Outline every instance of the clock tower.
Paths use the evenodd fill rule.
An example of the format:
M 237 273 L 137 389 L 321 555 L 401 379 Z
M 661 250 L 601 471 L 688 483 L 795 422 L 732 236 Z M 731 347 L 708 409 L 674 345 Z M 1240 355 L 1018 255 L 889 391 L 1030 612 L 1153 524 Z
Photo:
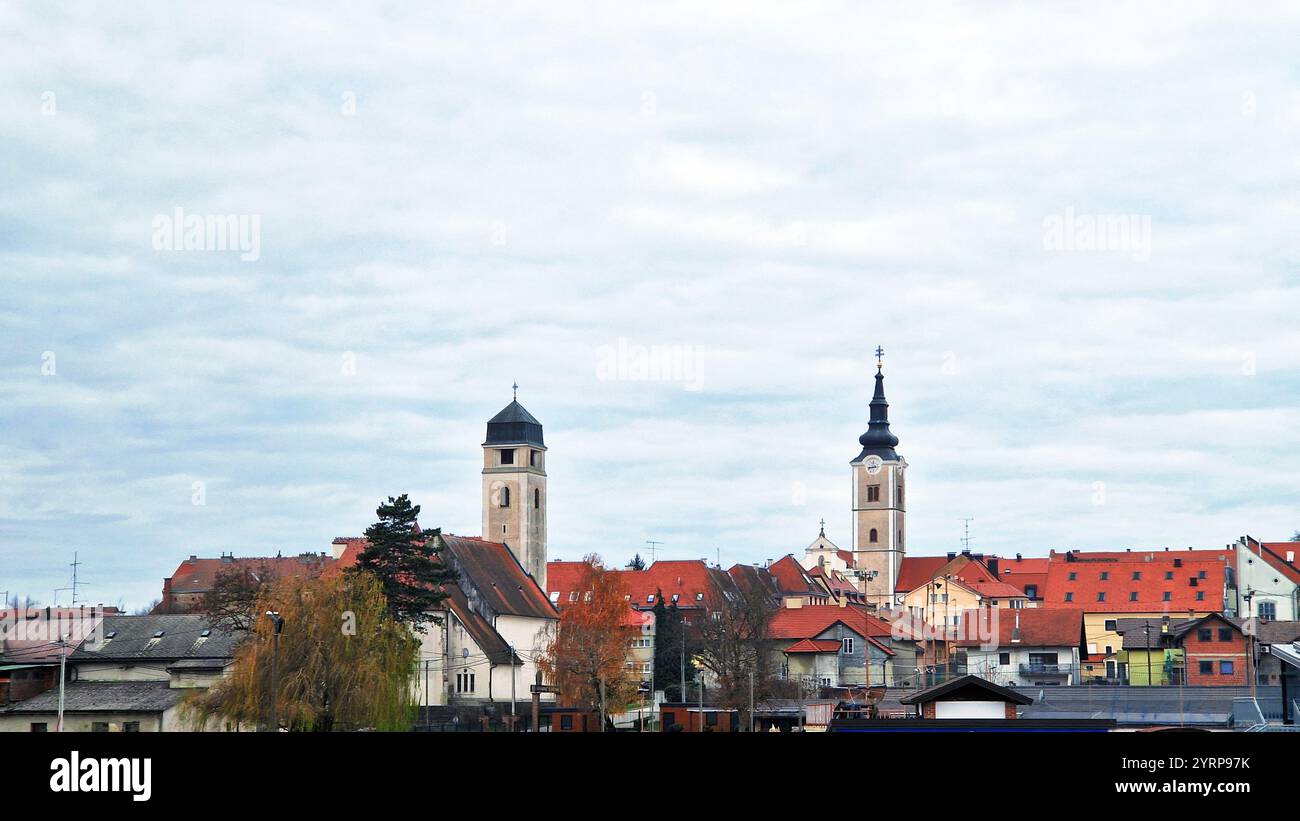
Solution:
M 858 440 L 863 449 L 851 463 L 853 486 L 853 558 L 859 587 L 870 604 L 889 605 L 895 602 L 895 587 L 905 548 L 905 521 L 904 474 L 908 463 L 894 450 L 900 440 L 889 429 L 888 408 L 883 385 L 883 351 L 879 346 L 876 351 L 878 362 L 868 430 Z

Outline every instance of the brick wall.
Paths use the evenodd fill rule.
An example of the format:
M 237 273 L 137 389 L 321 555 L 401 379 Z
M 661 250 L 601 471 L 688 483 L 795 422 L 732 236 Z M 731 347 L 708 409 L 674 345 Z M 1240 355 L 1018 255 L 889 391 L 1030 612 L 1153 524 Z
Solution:
M 1227 623 L 1213 618 L 1202 623 L 1202 627 L 1192 629 L 1184 638 L 1182 643 L 1185 652 L 1186 682 L 1190 685 L 1225 686 L 1243 686 L 1248 684 L 1247 671 L 1247 639 L 1239 630 L 1229 628 Z M 1222 662 L 1231 662 L 1233 671 L 1229 674 L 1222 674 Z M 1210 673 L 1201 673 L 1201 662 L 1210 662 Z M 1229 630 L 1229 640 L 1221 641 L 1220 630 Z M 1210 631 L 1208 642 L 1200 636 L 1200 632 L 1206 628 Z

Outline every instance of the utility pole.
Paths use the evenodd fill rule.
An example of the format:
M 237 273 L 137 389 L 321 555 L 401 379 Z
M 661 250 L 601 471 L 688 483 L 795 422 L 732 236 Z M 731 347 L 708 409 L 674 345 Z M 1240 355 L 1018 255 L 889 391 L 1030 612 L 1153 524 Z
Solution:
M 686 621 L 683 616 L 681 623 L 680 636 L 681 655 L 680 668 L 680 697 L 683 703 L 687 702 L 688 696 L 686 691 L 685 678 L 685 635 Z
M 56 732 L 63 732 L 64 726 L 65 679 L 66 663 L 67 635 L 61 635 L 59 641 L 61 651 L 60 656 L 59 688 L 58 711 L 56 726 Z
M 278 701 L 278 648 L 280 636 L 284 625 L 284 619 L 278 612 L 267 610 L 266 615 L 272 620 L 273 628 L 273 649 L 271 687 L 271 711 L 270 732 L 278 732 L 278 717 L 277 713 Z
M 512 643 L 510 647 L 511 656 L 510 661 L 512 673 L 511 690 L 511 732 L 515 731 L 517 715 L 516 706 L 517 701 L 516 692 L 517 667 L 515 663 L 517 657 L 515 651 L 515 645 Z
M 600 732 L 605 732 L 606 716 L 606 684 L 603 674 L 600 679 Z
M 754 714 L 755 708 L 755 671 L 751 669 L 749 675 L 750 694 L 749 704 L 750 702 L 749 717 L 749 730 L 752 734 L 755 730 L 755 718 Z

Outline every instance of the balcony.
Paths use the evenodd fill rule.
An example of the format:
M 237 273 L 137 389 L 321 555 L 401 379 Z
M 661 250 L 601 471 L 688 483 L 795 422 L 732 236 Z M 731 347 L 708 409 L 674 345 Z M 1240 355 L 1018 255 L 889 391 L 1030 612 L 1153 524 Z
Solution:
M 1072 665 L 1066 664 L 1051 664 L 1023 663 L 1019 665 L 1019 671 L 1021 675 L 1062 675 L 1067 676 L 1071 674 L 1072 670 Z

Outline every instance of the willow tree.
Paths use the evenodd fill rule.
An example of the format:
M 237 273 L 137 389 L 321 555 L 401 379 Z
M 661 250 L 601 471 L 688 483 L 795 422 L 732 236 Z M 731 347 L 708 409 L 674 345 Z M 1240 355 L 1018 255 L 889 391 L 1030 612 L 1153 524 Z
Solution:
M 258 614 L 247 639 L 239 646 L 231 674 L 212 688 L 186 701 L 183 714 L 195 729 L 222 723 L 268 728 L 274 699 L 277 727 L 297 731 L 322 731 L 356 729 L 409 730 L 414 712 L 410 677 L 418 662 L 419 645 L 409 628 L 392 618 L 380 581 L 367 572 L 351 572 L 304 580 L 282 580 L 260 594 L 254 612 Z M 262 614 L 275 610 L 284 621 L 277 648 L 273 620 Z
M 622 709 L 635 696 L 640 678 L 630 674 L 626 665 L 630 643 L 639 631 L 621 573 L 603 568 L 597 555 L 584 558 L 584 567 L 576 589 L 580 591 L 579 600 L 564 604 L 555 637 L 539 659 L 539 665 L 558 687 L 561 702 L 567 705 L 600 709 L 603 683 L 606 708 Z

